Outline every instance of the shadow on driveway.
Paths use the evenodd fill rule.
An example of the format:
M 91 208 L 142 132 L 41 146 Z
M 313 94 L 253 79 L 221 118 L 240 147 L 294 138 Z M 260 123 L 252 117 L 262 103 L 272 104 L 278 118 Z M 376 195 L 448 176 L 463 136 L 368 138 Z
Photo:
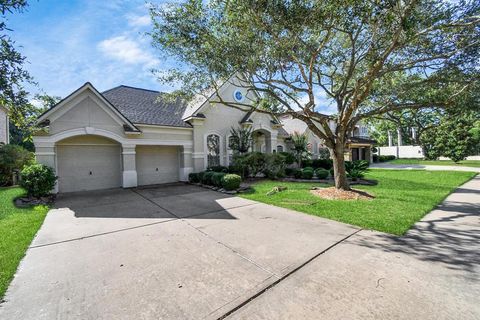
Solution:
M 226 210 L 234 207 L 248 204 L 247 201 L 217 192 L 199 187 L 181 183 L 126 189 L 114 189 L 60 194 L 57 199 L 55 208 L 67 208 L 73 211 L 76 218 L 106 218 L 165 219 L 185 218 L 236 219 Z

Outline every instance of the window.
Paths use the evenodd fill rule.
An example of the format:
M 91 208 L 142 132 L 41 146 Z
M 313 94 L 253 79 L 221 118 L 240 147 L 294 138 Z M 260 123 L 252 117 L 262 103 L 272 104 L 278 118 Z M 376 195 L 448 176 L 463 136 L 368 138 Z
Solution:
M 284 150 L 284 149 L 282 145 L 278 145 L 277 148 L 277 152 L 283 152 Z
M 207 136 L 207 167 L 218 166 L 220 165 L 220 139 L 219 135 L 211 134 Z

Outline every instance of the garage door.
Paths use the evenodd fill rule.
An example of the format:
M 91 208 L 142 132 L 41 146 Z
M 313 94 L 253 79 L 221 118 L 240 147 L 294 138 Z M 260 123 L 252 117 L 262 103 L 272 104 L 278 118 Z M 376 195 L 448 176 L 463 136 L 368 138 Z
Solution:
M 110 145 L 104 144 L 102 145 L 57 145 L 57 157 L 58 181 L 59 191 L 63 192 L 82 191 L 121 187 L 121 154 L 119 145 Z
M 158 146 L 136 146 L 136 161 L 138 185 L 146 185 L 159 184 L 179 181 L 179 166 L 178 147 Z

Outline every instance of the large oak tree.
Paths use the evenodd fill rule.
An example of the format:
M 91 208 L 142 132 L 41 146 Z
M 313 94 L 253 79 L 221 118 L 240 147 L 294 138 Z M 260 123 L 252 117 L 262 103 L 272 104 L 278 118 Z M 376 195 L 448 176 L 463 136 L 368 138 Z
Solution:
M 255 91 L 270 104 L 255 100 L 254 107 L 260 112 L 272 112 L 276 114 L 288 114 L 305 122 L 310 130 L 324 141 L 334 161 L 335 187 L 343 189 L 350 189 L 345 170 L 344 152 L 349 137 L 356 123 L 363 119 L 398 110 L 428 107 L 447 107 L 470 91 L 478 78 L 478 66 L 480 7 L 479 1 L 355 0 L 325 0 L 319 1 L 297 0 L 245 0 L 239 1 L 217 0 L 208 1 L 192 0 L 178 4 L 153 6 L 151 12 L 153 23 L 152 37 L 154 46 L 166 57 L 172 56 L 181 64 L 158 75 L 161 80 L 169 83 L 176 81 L 185 97 L 218 89 L 219 80 L 241 83 L 247 90 Z M 323 114 L 317 96 L 325 95 L 337 106 L 334 114 Z M 219 96 L 218 101 L 234 108 L 249 110 L 250 104 L 224 100 Z M 337 126 L 328 125 L 332 120 Z

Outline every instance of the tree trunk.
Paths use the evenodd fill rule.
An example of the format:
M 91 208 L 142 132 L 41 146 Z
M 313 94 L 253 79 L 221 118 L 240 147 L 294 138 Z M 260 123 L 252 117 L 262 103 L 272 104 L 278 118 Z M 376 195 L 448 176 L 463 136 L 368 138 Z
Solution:
M 337 143 L 333 149 L 330 149 L 330 151 L 333 163 L 335 187 L 338 189 L 346 190 L 350 190 L 350 186 L 348 181 L 346 172 L 345 167 L 345 162 L 344 153 L 345 149 L 342 143 Z

